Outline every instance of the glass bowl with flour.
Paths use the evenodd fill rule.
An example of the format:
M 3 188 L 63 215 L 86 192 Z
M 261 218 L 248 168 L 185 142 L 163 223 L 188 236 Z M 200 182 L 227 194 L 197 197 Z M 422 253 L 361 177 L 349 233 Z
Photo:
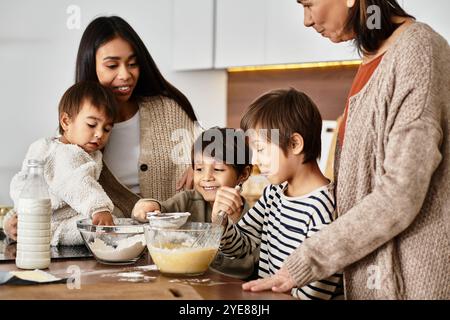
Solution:
M 121 264 L 123 265 L 135 263 L 141 256 L 145 249 L 146 243 L 144 233 L 144 225 L 132 219 L 124 218 L 114 218 L 115 226 L 103 226 L 93 225 L 91 219 L 84 219 L 77 222 L 78 229 L 86 245 L 92 253 L 98 262 L 105 264 Z
M 161 273 L 168 275 L 182 275 L 189 276 L 200 275 L 206 272 L 217 254 L 221 239 L 223 226 L 209 223 L 190 222 L 185 224 L 179 228 L 159 228 L 150 224 L 144 227 L 145 235 L 148 249 L 152 259 Z M 203 241 L 198 241 L 198 239 L 203 239 Z

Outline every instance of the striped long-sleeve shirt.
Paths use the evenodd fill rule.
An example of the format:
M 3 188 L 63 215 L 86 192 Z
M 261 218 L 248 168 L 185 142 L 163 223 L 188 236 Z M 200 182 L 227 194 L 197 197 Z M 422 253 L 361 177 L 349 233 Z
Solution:
M 220 249 L 225 256 L 244 257 L 248 255 L 260 245 L 260 250 L 258 276 L 264 278 L 271 276 L 279 270 L 286 258 L 307 239 L 333 221 L 336 217 L 333 184 L 319 188 L 307 195 L 299 197 L 290 197 L 283 195 L 288 183 L 284 183 L 280 185 L 270 185 L 266 187 L 261 197 L 254 206 L 242 218 L 237 224 L 233 224 L 230 220 L 222 238 Z M 342 283 L 342 274 L 338 273 L 329 278 L 311 283 L 301 288 L 293 288 L 291 294 L 295 297 L 302 299 L 331 299 L 340 294 Z

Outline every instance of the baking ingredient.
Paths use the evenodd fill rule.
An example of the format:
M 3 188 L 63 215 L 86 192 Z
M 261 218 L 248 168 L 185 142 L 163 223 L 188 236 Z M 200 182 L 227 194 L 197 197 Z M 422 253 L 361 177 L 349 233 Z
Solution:
M 51 202 L 48 190 L 48 186 L 45 180 L 43 170 L 44 162 L 32 159 L 27 162 L 28 169 L 23 188 L 19 197 L 17 211 L 18 215 L 17 238 L 17 244 L 16 267 L 23 269 L 44 269 L 49 267 L 51 261 L 50 257 L 51 219 Z M 28 246 L 21 246 L 26 243 Z
M 156 280 L 156 277 L 152 276 L 148 276 L 146 275 L 142 272 L 121 272 L 119 273 L 108 274 L 104 274 L 100 277 L 119 277 L 118 281 L 123 282 L 132 282 L 136 283 L 141 282 L 147 283 Z
M 208 268 L 210 264 L 213 260 L 218 250 L 218 247 L 192 247 L 187 243 L 182 244 L 164 243 L 157 246 L 153 245 L 148 245 L 149 251 L 154 262 L 162 273 L 173 274 L 179 274 L 196 275 L 204 273 Z
M 226 282 L 214 281 L 208 278 L 202 279 L 190 278 L 184 279 L 172 279 L 168 281 L 171 283 L 177 283 L 189 285 L 194 286 L 210 286 L 223 285 L 236 284 L 240 284 L 242 283 L 237 281 L 235 282 Z
M 43 283 L 62 280 L 61 279 L 56 277 L 49 273 L 36 269 L 37 270 L 29 271 L 10 271 L 11 274 L 23 280 L 31 281 L 39 283 Z
M 94 242 L 90 243 L 89 246 L 91 250 L 95 255 L 95 256 L 101 260 L 113 262 L 123 262 L 135 259 L 140 256 L 143 251 L 145 247 L 145 239 L 143 234 L 139 234 L 134 236 L 123 239 L 116 242 L 116 246 L 109 245 L 105 242 L 99 238 L 95 238 Z
M 18 207 L 18 216 L 19 218 L 17 230 L 18 235 L 17 246 L 16 264 L 18 268 L 25 269 L 46 269 L 50 264 L 50 247 L 51 233 L 50 229 L 51 205 L 50 199 L 20 199 Z M 46 223 L 38 223 L 29 221 L 37 216 L 41 217 L 49 222 Z M 41 257 L 36 257 L 36 253 L 41 253 Z

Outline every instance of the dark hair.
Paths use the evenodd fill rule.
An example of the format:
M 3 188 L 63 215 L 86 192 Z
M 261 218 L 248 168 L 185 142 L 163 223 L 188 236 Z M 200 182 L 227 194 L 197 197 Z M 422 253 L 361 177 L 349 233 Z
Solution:
M 195 163 L 195 156 L 200 153 L 204 156 L 209 156 L 220 162 L 230 165 L 234 168 L 238 176 L 241 175 L 246 167 L 252 167 L 251 160 L 252 156 L 251 151 L 245 140 L 245 135 L 243 131 L 238 129 L 213 127 L 201 133 L 193 144 L 191 151 L 192 167 Z
M 347 20 L 345 29 L 349 32 L 354 32 L 355 36 L 354 42 L 359 52 L 371 54 L 376 52 L 381 46 L 383 42 L 390 37 L 393 33 L 401 24 L 395 23 L 391 20 L 395 17 L 415 18 L 410 15 L 400 6 L 396 0 L 356 0 L 355 5 L 349 9 L 349 16 Z M 369 20 L 368 9 L 372 6 L 377 6 L 380 10 L 381 28 L 369 28 L 367 24 L 368 18 Z
M 124 39 L 132 46 L 140 69 L 140 75 L 133 93 L 133 97 L 138 96 L 142 97 L 162 95 L 171 98 L 177 102 L 193 122 L 197 120 L 195 113 L 188 99 L 177 89 L 166 80 L 165 80 L 148 51 L 143 42 L 131 26 L 123 19 L 117 16 L 105 17 L 96 18 L 88 25 L 83 34 L 79 46 L 76 63 L 76 82 L 87 80 L 98 81 L 96 70 L 96 53 L 98 48 L 107 42 L 117 37 Z
M 301 135 L 304 141 L 303 153 L 304 157 L 303 163 L 317 160 L 320 156 L 321 150 L 321 142 L 322 120 L 320 113 L 314 102 L 304 93 L 291 88 L 287 90 L 277 90 L 271 91 L 263 95 L 251 104 L 241 120 L 240 127 L 246 131 L 250 129 L 267 129 L 269 132 L 266 138 L 271 141 L 270 131 L 273 129 L 278 129 L 279 139 L 279 146 L 286 155 L 293 134 L 297 133 Z
M 116 119 L 117 113 L 117 102 L 113 94 L 110 89 L 103 87 L 100 83 L 91 81 L 83 81 L 75 84 L 66 90 L 60 101 L 58 109 L 59 119 L 63 113 L 67 113 L 71 118 L 77 116 L 81 109 L 82 104 L 88 101 L 96 108 L 105 112 L 106 116 L 113 121 Z M 65 133 L 60 123 L 59 126 L 59 130 L 60 134 Z

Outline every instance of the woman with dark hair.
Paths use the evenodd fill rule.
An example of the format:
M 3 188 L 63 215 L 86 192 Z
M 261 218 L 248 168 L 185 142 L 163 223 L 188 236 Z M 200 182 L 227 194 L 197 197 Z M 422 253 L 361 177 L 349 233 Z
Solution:
M 450 48 L 446 40 L 427 25 L 416 21 L 394 0 L 297 0 L 304 8 L 304 24 L 336 43 L 352 39 L 364 58 L 350 91 L 342 125 L 339 130 L 335 161 L 336 196 L 338 219 L 305 242 L 291 254 L 276 275 L 244 284 L 243 289 L 255 291 L 264 290 L 283 291 L 328 277 L 343 268 L 346 299 L 450 299 L 450 272 L 449 268 L 450 246 L 450 155 L 449 136 L 450 84 Z
M 76 81 L 92 80 L 100 82 L 103 86 L 111 88 L 119 104 L 118 118 L 108 144 L 103 152 L 105 165 L 100 178 L 100 182 L 117 207 L 126 215 L 130 214 L 134 204 L 141 196 L 146 198 L 167 199 L 175 194 L 177 178 L 184 177 L 182 183 L 192 184 L 192 173 L 189 167 L 188 151 L 185 159 L 174 159 L 178 144 L 183 144 L 183 150 L 189 150 L 193 139 L 194 123 L 197 119 L 193 109 L 187 98 L 177 89 L 164 79 L 140 37 L 124 19 L 115 16 L 97 18 L 89 24 L 83 34 L 79 47 L 76 64 Z

